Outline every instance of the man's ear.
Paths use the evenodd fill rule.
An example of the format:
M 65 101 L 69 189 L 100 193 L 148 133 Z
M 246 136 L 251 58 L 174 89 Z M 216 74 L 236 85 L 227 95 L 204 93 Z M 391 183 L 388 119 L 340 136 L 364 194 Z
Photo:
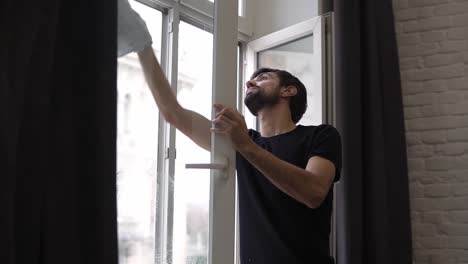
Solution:
M 291 85 L 284 87 L 281 92 L 281 96 L 284 97 L 291 97 L 296 95 L 297 93 L 297 88 L 295 86 Z

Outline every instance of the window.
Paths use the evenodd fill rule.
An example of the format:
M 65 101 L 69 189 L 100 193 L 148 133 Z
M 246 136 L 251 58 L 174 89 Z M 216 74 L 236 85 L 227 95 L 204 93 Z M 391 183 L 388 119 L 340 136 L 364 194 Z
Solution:
M 219 139 L 213 140 L 214 151 L 210 153 L 198 147 L 184 135 L 159 118 L 158 110 L 144 79 L 137 56 L 133 53 L 118 59 L 118 162 L 117 166 L 118 206 L 119 263 L 138 264 L 146 263 L 197 264 L 208 263 L 210 259 L 219 259 L 227 255 L 218 252 L 228 252 L 235 247 L 217 242 L 225 239 L 218 234 L 210 237 L 209 216 L 222 220 L 212 225 L 217 229 L 232 230 L 230 240 L 234 241 L 234 221 L 232 227 L 224 228 L 229 221 L 222 217 L 234 215 L 234 176 L 227 180 L 213 180 L 213 173 L 208 170 L 186 170 L 186 163 L 202 163 L 211 166 L 210 162 L 217 162 L 214 152 L 229 152 Z M 129 0 L 132 7 L 145 20 L 153 39 L 153 47 L 162 67 L 166 72 L 179 101 L 184 107 L 195 111 L 210 119 L 212 114 L 213 80 L 220 79 L 212 77 L 213 67 L 217 62 L 213 61 L 214 44 L 220 41 L 227 30 L 223 29 L 215 42 L 211 32 L 214 26 L 212 18 L 214 5 L 208 1 Z M 229 76 L 232 71 L 224 74 L 226 65 L 235 65 L 235 56 L 224 59 L 226 48 L 223 44 L 218 60 L 225 62 L 216 69 L 219 75 Z M 223 97 L 223 93 L 220 88 L 216 96 L 224 103 L 235 102 L 235 75 L 230 82 L 234 91 Z M 236 20 L 231 17 L 231 21 L 224 15 L 220 16 L 232 26 Z M 213 197 L 220 198 L 216 205 L 211 204 Z M 221 6 L 229 2 L 233 7 L 234 0 L 222 1 Z M 210 190 L 210 186 L 215 186 L 220 192 Z M 224 8 L 225 12 L 231 12 L 232 8 Z M 229 170 L 233 172 L 231 160 Z M 228 48 L 235 52 L 235 46 Z M 211 250 L 215 245 L 218 250 Z M 234 27 L 231 32 L 236 33 Z
M 207 263 L 208 253 L 209 212 L 210 170 L 200 170 L 186 169 L 184 164 L 193 163 L 210 163 L 210 153 L 198 146 L 182 133 L 177 130 L 176 135 L 176 143 L 177 157 L 175 163 L 174 203 L 173 246 L 173 260 L 177 263 Z M 179 23 L 178 73 L 177 98 L 182 106 L 203 115 L 208 119 L 211 119 L 212 101 L 212 70 L 213 38 L 212 34 L 183 21 Z

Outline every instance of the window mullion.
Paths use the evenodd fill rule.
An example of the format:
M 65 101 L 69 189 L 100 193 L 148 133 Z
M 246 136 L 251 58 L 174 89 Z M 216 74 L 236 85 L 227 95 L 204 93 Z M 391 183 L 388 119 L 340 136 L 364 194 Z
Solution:
M 157 184 L 156 212 L 155 231 L 155 263 L 164 263 L 166 254 L 165 253 L 166 236 L 167 212 L 166 204 L 168 188 L 168 175 L 166 172 L 168 167 L 168 163 L 165 158 L 165 154 L 167 147 L 167 124 L 160 111 L 159 116 L 158 149 L 158 161 Z M 161 56 L 160 63 L 163 69 L 167 72 L 168 44 L 167 46 L 168 39 L 167 28 L 168 15 L 164 13 L 162 25 L 161 48 Z
M 158 173 L 158 194 L 157 205 L 158 211 L 156 225 L 156 247 L 155 249 L 156 263 L 172 263 L 173 230 L 174 208 L 174 186 L 175 164 L 175 158 L 172 154 L 165 158 L 166 150 L 175 151 L 175 141 L 176 131 L 174 127 L 165 122 L 161 115 L 160 128 L 161 135 L 158 142 L 165 142 L 159 145 L 159 161 L 162 166 Z M 168 11 L 163 20 L 161 59 L 161 65 L 166 74 L 168 80 L 174 93 L 177 94 L 178 51 L 179 25 L 180 18 L 179 11 L 179 7 L 176 2 Z

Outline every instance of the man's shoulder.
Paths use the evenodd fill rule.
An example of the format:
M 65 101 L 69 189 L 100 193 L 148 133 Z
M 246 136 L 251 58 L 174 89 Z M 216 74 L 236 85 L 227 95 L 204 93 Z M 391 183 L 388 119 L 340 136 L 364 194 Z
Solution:
M 335 129 L 336 129 L 333 125 L 322 123 L 324 124 L 310 125 L 298 125 L 298 127 L 303 127 L 304 129 L 317 130 Z
M 302 125 L 298 125 L 298 127 L 301 127 L 305 134 L 315 136 L 322 134 L 330 134 L 339 135 L 339 134 L 336 128 L 333 126 L 329 124 L 322 124 L 318 125 L 305 125 L 307 126 Z

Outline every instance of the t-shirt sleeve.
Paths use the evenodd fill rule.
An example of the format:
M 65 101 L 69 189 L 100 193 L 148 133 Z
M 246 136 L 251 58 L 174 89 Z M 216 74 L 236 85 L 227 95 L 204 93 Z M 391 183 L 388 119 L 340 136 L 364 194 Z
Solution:
M 316 131 L 311 139 L 308 143 L 308 159 L 314 156 L 319 156 L 329 160 L 334 164 L 336 169 L 334 181 L 336 182 L 340 179 L 340 175 L 342 163 L 341 156 L 341 141 L 339 133 L 333 126 L 329 125 L 321 125 L 316 128 Z

